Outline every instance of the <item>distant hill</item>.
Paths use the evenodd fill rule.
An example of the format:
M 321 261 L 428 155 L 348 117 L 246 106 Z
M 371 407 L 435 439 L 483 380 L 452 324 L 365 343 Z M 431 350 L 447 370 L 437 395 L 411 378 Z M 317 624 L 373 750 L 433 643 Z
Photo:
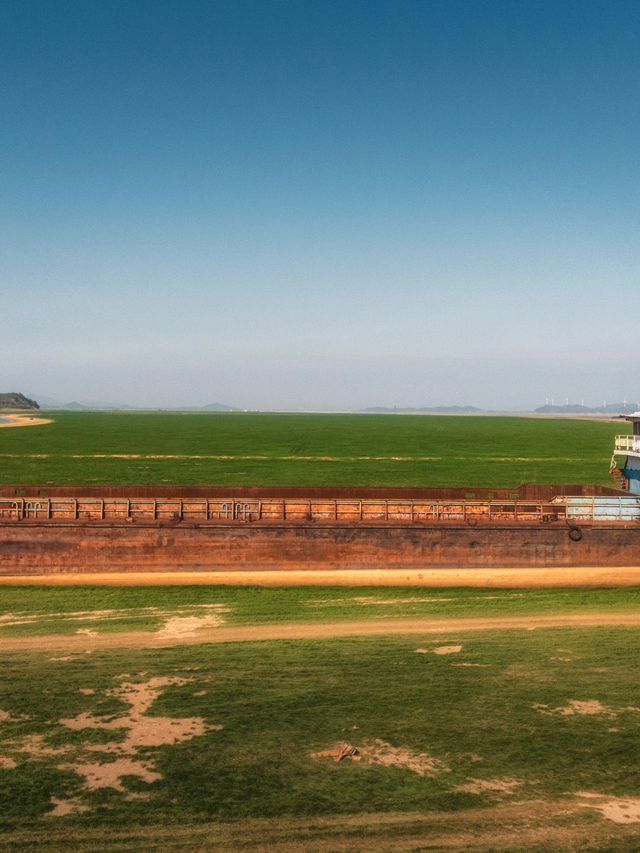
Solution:
M 62 402 L 49 397 L 41 398 L 43 406 L 48 409 L 71 411 L 143 411 L 208 412 L 231 412 L 239 410 L 221 403 L 213 403 L 200 407 L 196 406 L 186 407 L 157 407 L 134 406 L 109 402 L 97 401 L 88 401 L 82 402 L 78 401 Z
M 97 401 L 89 401 L 83 402 L 75 401 L 64 402 L 48 397 L 40 397 L 42 408 L 59 410 L 80 411 L 98 411 L 103 410 L 108 411 L 112 410 L 116 411 L 131 409 L 129 405 Z
M 435 407 L 371 407 L 359 410 L 362 413 L 444 413 L 451 414 L 480 413 L 485 410 L 472 406 L 437 406 Z
M 10 392 L 8 393 L 0 393 L 0 409 L 25 410 L 38 410 L 40 407 L 36 401 L 28 398 L 20 392 Z
M 228 412 L 239 411 L 227 405 L 215 402 L 201 407 L 199 411 L 210 412 Z

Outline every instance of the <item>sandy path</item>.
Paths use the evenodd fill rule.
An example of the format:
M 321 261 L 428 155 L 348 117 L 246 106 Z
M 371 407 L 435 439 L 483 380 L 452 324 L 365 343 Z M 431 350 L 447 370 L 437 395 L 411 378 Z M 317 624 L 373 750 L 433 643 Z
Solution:
M 52 422 L 52 420 L 40 417 L 36 417 L 18 414 L 4 414 L 0 413 L 0 428 L 24 427 L 40 425 L 44 425 Z
M 42 848 L 53 853 L 67 853 L 74 838 L 78 838 L 78 849 L 90 853 L 149 851 L 156 853 L 214 850 L 223 853 L 241 850 L 253 853 L 299 853 L 305 849 L 323 853 L 351 853 L 364 850 L 383 850 L 387 853 L 416 853 L 420 851 L 464 851 L 478 853 L 513 853 L 515 837 L 518 850 L 550 850 L 562 853 L 584 849 L 631 850 L 632 839 L 637 837 L 637 825 L 624 826 L 616 825 L 588 813 L 571 799 L 535 800 L 451 812 L 413 813 L 379 813 L 301 818 L 247 818 L 233 822 L 152 825 L 106 826 L 83 824 L 81 828 L 49 826 L 45 834 L 41 828 L 7 832 L 3 837 L 12 850 L 31 851 Z
M 287 570 L 256 570 L 186 572 L 132 572 L 64 573 L 45 575 L 0 575 L 0 585 L 28 586 L 32 585 L 59 586 L 93 585 L 100 586 L 174 586 L 187 585 L 276 586 L 389 586 L 416 587 L 539 588 L 640 587 L 640 566 L 621 567 L 519 568 L 496 568 L 412 569 L 406 570 L 372 569 L 316 570 L 303 571 Z
M 151 825 L 107 826 L 83 824 L 81 828 L 48 826 L 46 834 L 41 828 L 6 832 L 3 837 L 13 852 L 45 849 L 54 853 L 67 853 L 76 837 L 78 849 L 90 853 L 133 853 L 143 849 L 157 853 L 213 850 L 224 853 L 241 850 L 251 853 L 298 853 L 307 849 L 319 853 L 351 853 L 364 850 L 382 850 L 388 853 L 415 853 L 426 850 L 477 853 L 511 853 L 515 850 L 548 850 L 563 853 L 584 849 L 632 850 L 633 839 L 638 837 L 637 825 L 620 826 L 601 819 L 594 813 L 590 815 L 573 800 L 566 798 L 559 800 L 531 800 L 452 812 L 410 813 L 378 813 L 300 818 L 247 818 L 233 822 Z
M 493 630 L 527 630 L 557 628 L 590 628 L 617 627 L 640 628 L 640 611 L 615 613 L 607 612 L 505 617 L 429 618 L 396 618 L 313 623 L 297 623 L 250 626 L 226 626 L 205 628 L 188 635 L 168 637 L 160 632 L 141 631 L 98 634 L 93 636 L 81 635 L 49 635 L 22 637 L 4 637 L 0 639 L 0 652 L 60 651 L 80 652 L 127 648 L 161 648 L 181 645 L 278 640 L 307 640 L 358 637 L 375 637 L 397 635 L 453 634 Z

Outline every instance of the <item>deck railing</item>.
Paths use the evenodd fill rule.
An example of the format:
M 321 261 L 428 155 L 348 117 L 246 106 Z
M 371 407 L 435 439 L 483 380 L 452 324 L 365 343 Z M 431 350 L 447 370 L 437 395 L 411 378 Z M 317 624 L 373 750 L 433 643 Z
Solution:
M 369 522 L 426 523 L 462 522 L 471 525 L 483 523 L 516 522 L 640 522 L 640 499 L 625 497 L 567 497 L 548 502 L 518 500 L 508 501 L 481 501 L 314 499 L 219 499 L 179 498 L 169 499 L 129 498 L 0 498 L 0 521 L 79 522 L 215 523 L 220 522 L 316 522 L 365 523 Z
M 640 455 L 640 436 L 626 434 L 624 435 L 619 435 L 615 437 L 615 453 Z
M 152 499 L 80 498 L 22 498 L 0 499 L 0 520 L 50 521 L 207 522 L 303 521 L 346 522 L 466 522 L 471 523 L 502 521 L 557 521 L 565 518 L 566 510 L 563 504 L 545 502 L 515 501 L 464 501 L 394 500 L 260 499 Z

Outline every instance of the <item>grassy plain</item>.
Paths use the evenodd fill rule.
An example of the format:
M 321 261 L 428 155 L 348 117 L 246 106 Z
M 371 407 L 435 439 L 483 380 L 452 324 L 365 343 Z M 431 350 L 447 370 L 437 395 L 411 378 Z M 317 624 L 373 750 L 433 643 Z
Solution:
M 107 587 L 4 587 L 0 587 L 0 638 L 74 633 L 87 629 L 101 632 L 156 631 L 172 616 L 198 618 L 210 613 L 221 612 L 227 625 L 260 625 L 298 623 L 316 623 L 375 619 L 491 617 L 570 613 L 619 612 L 640 609 L 640 589 L 539 589 L 535 590 L 365 587 L 355 589 L 328 587 L 235 587 L 213 586 Z
M 636 629 L 566 629 L 355 639 L 245 643 L 57 655 L 51 652 L 0 655 L 3 675 L 0 692 L 0 848 L 10 850 L 368 850 L 635 850 L 640 824 L 605 821 L 599 810 L 622 805 L 640 820 L 640 690 L 637 679 L 640 633 Z M 526 609 L 637 606 L 637 594 L 609 592 L 525 592 L 509 599 L 483 597 L 476 591 L 446 590 L 448 613 Z M 247 615 L 300 619 L 319 590 L 260 590 L 251 602 L 248 590 L 144 590 L 158 606 L 178 608 L 206 593 Z M 50 590 L 29 589 L 29 600 L 11 599 L 4 604 L 36 614 L 55 610 Z M 321 591 L 332 604 L 332 618 L 380 609 L 356 602 L 339 602 L 345 590 Z M 342 742 L 362 750 L 360 762 L 313 756 Z M 91 597 L 116 591 L 90 590 L 92 607 L 136 605 L 135 590 L 124 590 L 117 601 Z M 94 782 L 124 757 L 125 764 L 115 786 Z M 367 591 L 367 595 L 402 599 L 408 590 Z M 151 689 L 152 701 L 135 711 L 136 696 Z M 387 607 L 406 615 L 418 603 L 407 601 Z M 156 742 L 148 735 L 163 730 L 169 736 Z M 442 646 L 456 649 L 446 654 L 433 653 Z M 76 606 L 70 598 L 56 606 Z
M 5 429 L 0 432 L 0 482 L 11 484 L 173 484 L 427 486 L 514 487 L 524 482 L 591 483 L 609 484 L 608 467 L 614 435 L 624 429 L 613 423 L 572 420 L 507 417 L 444 417 L 307 414 L 275 414 L 79 413 L 51 413 L 54 423 L 26 429 Z

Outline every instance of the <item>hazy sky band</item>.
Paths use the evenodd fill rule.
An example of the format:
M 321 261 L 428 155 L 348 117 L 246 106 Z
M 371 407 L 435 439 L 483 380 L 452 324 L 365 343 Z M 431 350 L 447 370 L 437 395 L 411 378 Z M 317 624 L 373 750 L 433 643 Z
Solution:
M 88 398 L 149 405 L 224 403 L 252 407 L 350 408 L 368 405 L 472 404 L 503 408 L 537 405 L 547 397 L 595 402 L 638 395 L 632 362 L 637 328 L 640 68 L 640 13 L 636 2 L 236 2 L 0 2 L 0 148 L 2 307 L 1 386 L 65 399 Z

